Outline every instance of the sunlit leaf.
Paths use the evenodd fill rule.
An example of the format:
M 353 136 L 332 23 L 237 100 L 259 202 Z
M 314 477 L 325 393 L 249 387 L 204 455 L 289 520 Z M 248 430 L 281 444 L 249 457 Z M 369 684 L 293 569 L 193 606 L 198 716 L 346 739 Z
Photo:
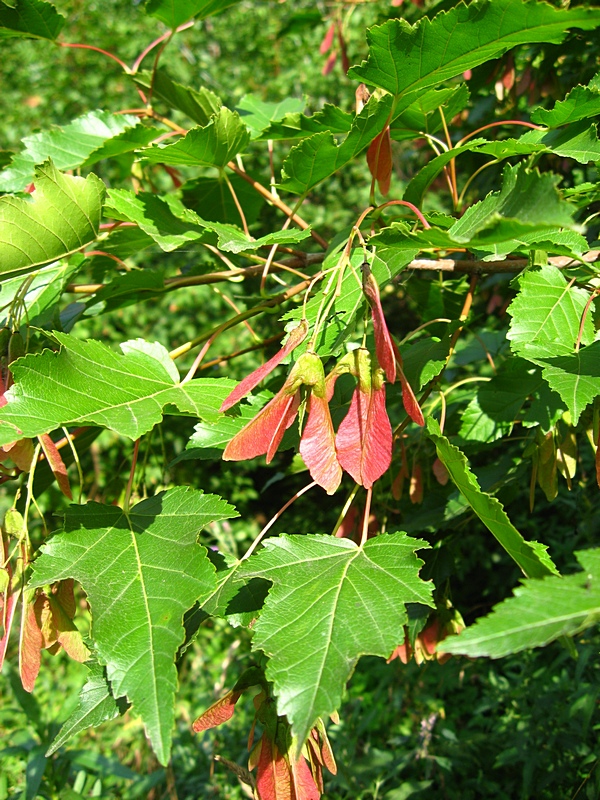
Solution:
M 278 700 L 278 712 L 286 715 L 299 739 L 303 741 L 319 717 L 325 717 L 339 707 L 344 685 L 360 656 L 368 654 L 387 657 L 404 637 L 403 625 L 407 622 L 405 603 L 418 602 L 431 605 L 431 586 L 417 577 L 421 562 L 413 553 L 425 544 L 402 533 L 375 536 L 360 548 L 350 540 L 321 535 L 291 536 L 285 535 L 267 540 L 263 550 L 249 559 L 240 571 L 247 577 L 259 577 L 274 582 L 254 630 L 254 647 L 268 654 L 267 678 L 272 681 Z
M 104 184 L 93 173 L 84 178 L 61 174 L 50 161 L 36 168 L 34 176 L 35 190 L 31 197 L 25 198 L 8 195 L 0 197 L 0 273 L 6 275 L 25 272 L 79 250 L 97 238 L 105 190 Z
M 551 574 L 558 574 L 556 568 L 546 551 L 546 547 L 540 543 L 526 541 L 510 521 L 501 503 L 494 497 L 482 491 L 463 453 L 443 436 L 436 421 L 430 417 L 427 421 L 427 432 L 436 447 L 438 457 L 449 472 L 450 477 L 476 514 L 527 576 L 539 578 Z
M 600 621 L 600 550 L 592 549 L 575 553 L 584 571 L 563 577 L 549 576 L 539 579 L 524 580 L 520 586 L 514 590 L 514 596 L 497 605 L 490 614 L 455 637 L 448 638 L 438 647 L 439 651 L 476 657 L 483 656 L 497 658 L 526 649 L 545 645 L 563 635 L 573 635 Z
M 90 503 L 84 506 L 71 506 L 66 515 L 64 532 L 54 535 L 36 560 L 31 586 L 40 586 L 66 578 L 75 578 L 86 591 L 92 610 L 94 643 L 98 660 L 105 665 L 114 698 L 126 696 L 142 719 L 159 760 L 163 765 L 168 762 L 174 717 L 173 700 L 177 682 L 175 655 L 184 637 L 183 614 L 196 602 L 209 595 L 215 584 L 214 568 L 206 556 L 206 549 L 197 544 L 198 533 L 209 522 L 236 516 L 236 510 L 218 497 L 180 486 L 143 501 L 126 513 L 117 507 Z
M 383 89 L 403 99 L 399 106 L 407 105 L 417 93 L 439 84 L 502 54 L 520 44 L 542 42 L 561 43 L 570 27 L 590 30 L 600 25 L 600 11 L 577 6 L 571 9 L 555 8 L 543 2 L 524 2 L 520 0 L 496 0 L 492 3 L 478 1 L 467 6 L 461 2 L 448 11 L 439 13 L 432 19 L 425 17 L 412 26 L 402 19 L 392 19 L 382 25 L 371 28 L 368 34 L 369 52 L 368 59 L 350 70 L 349 77 Z
M 7 394 L 8 403 L 0 411 L 0 442 L 4 444 L 20 437 L 31 437 L 70 424 L 98 424 L 136 440 L 161 420 L 164 406 L 171 403 L 182 412 L 217 421 L 219 405 L 234 385 L 227 379 L 199 378 L 182 385 L 176 368 L 163 347 L 157 343 L 151 344 L 138 340 L 122 344 L 123 355 L 116 353 L 98 341 L 82 342 L 66 334 L 54 333 L 62 347 L 59 353 L 47 350 L 37 355 L 29 355 L 13 364 L 14 384 Z

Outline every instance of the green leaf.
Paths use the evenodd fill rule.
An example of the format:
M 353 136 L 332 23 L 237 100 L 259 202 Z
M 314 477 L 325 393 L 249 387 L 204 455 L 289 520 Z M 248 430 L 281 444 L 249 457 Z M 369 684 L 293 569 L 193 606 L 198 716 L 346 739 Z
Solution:
M 181 189 L 182 203 L 204 220 L 232 224 L 240 224 L 240 214 L 228 185 L 223 176 L 219 175 L 215 178 L 202 177 L 186 182 Z M 252 225 L 257 219 L 266 201 L 264 197 L 254 190 L 250 184 L 238 175 L 232 174 L 229 179 L 238 200 L 243 209 L 247 224 Z
M 517 142 L 522 145 L 543 145 L 545 150 L 566 158 L 571 158 L 583 164 L 600 159 L 600 142 L 597 135 L 597 129 L 595 124 L 590 125 L 589 120 L 585 119 L 579 122 L 571 124 L 559 130 L 542 131 L 538 130 L 532 130 L 523 135 Z
M 546 3 L 517 0 L 496 0 L 487 3 L 480 0 L 467 6 L 461 2 L 449 11 L 439 13 L 431 20 L 425 17 L 412 26 L 402 19 L 392 19 L 382 25 L 371 28 L 368 34 L 369 52 L 368 59 L 349 71 L 349 77 L 383 89 L 397 97 L 402 97 L 397 109 L 408 106 L 416 94 L 452 78 L 485 62 L 499 57 L 508 50 L 520 44 L 547 42 L 558 44 L 563 41 L 570 26 L 590 30 L 600 25 L 600 10 L 581 7 L 569 9 L 555 8 Z
M 7 195 L 0 198 L 0 274 L 22 273 L 65 256 L 83 248 L 97 238 L 105 191 L 103 182 L 92 173 L 86 179 L 61 174 L 50 161 L 35 168 L 35 191 L 31 197 L 25 198 Z
M 452 480 L 476 514 L 527 576 L 537 578 L 551 574 L 559 574 L 547 553 L 545 546 L 537 542 L 527 542 L 511 523 L 501 503 L 494 497 L 482 491 L 475 477 L 470 469 L 465 455 L 441 434 L 438 423 L 431 417 L 427 419 L 427 433 L 435 444 L 438 457 L 446 467 Z
M 516 279 L 520 291 L 507 309 L 512 319 L 507 335 L 514 353 L 530 360 L 547 357 L 572 354 L 578 334 L 584 309 L 589 299 L 589 293 L 575 286 L 571 286 L 558 268 L 550 265 L 529 268 Z M 594 338 L 594 330 L 591 315 L 587 315 L 582 334 L 582 344 L 590 344 Z
M 583 568 L 582 572 L 562 577 L 548 576 L 542 579 L 524 580 L 520 586 L 514 590 L 514 596 L 505 600 L 494 608 L 491 614 L 480 620 L 457 636 L 448 638 L 437 649 L 441 651 L 473 657 L 486 656 L 497 658 L 529 648 L 543 646 L 561 636 L 572 636 L 600 621 L 600 549 L 575 552 L 577 558 Z
M 477 256 L 485 260 L 500 260 L 509 254 L 521 252 L 527 256 L 533 250 L 542 250 L 550 254 L 562 255 L 576 259 L 589 250 L 589 245 L 585 237 L 575 231 L 554 228 L 526 233 L 522 231 L 517 238 L 483 246 L 481 244 L 476 250 Z
M 273 122 L 261 132 L 259 138 L 263 140 L 268 139 L 291 139 L 304 138 L 315 133 L 331 132 L 337 134 L 347 134 L 350 130 L 356 116 L 330 103 L 326 103 L 320 110 L 309 116 L 296 112 L 287 113 L 279 122 Z
M 600 395 L 600 341 L 596 341 L 573 354 L 548 358 L 538 358 L 536 362 L 544 366 L 543 376 L 550 386 L 562 399 L 571 413 L 573 425 L 576 425 L 583 410 L 596 397 Z
M 282 167 L 282 179 L 281 188 L 299 194 L 305 194 L 326 178 L 344 166 L 369 145 L 375 136 L 381 132 L 389 119 L 391 111 L 391 98 L 387 96 L 381 99 L 371 98 L 359 115 L 355 116 L 350 130 L 345 140 L 338 147 L 330 131 L 314 134 L 292 148 Z
M 263 651 L 269 658 L 266 676 L 274 685 L 278 713 L 286 715 L 298 740 L 304 741 L 318 717 L 326 717 L 340 706 L 344 686 L 360 656 L 369 654 L 387 657 L 404 638 L 403 626 L 407 621 L 405 603 L 416 602 L 432 606 L 431 585 L 422 581 L 417 575 L 422 562 L 413 552 L 425 546 L 424 542 L 401 533 L 375 536 L 360 547 L 350 540 L 323 535 L 282 536 L 267 540 L 262 551 L 251 557 L 240 572 L 246 577 L 258 577 L 274 582 L 254 630 L 253 648 Z
M 160 763 L 166 765 L 169 757 L 174 716 L 173 704 L 177 681 L 174 658 L 184 637 L 183 616 L 186 611 L 213 591 L 215 584 L 214 568 L 206 556 L 206 549 L 197 544 L 198 532 L 210 522 L 236 516 L 235 509 L 220 498 L 181 486 L 142 501 L 126 513 L 118 507 L 89 503 L 84 506 L 72 505 L 66 513 L 64 532 L 55 534 L 36 560 L 30 587 L 35 587 L 67 578 L 75 578 L 86 591 L 92 610 L 94 642 L 98 660 L 105 665 L 113 694 L 117 698 L 126 696 L 142 719 Z
M 253 94 L 246 94 L 240 100 L 236 108 L 245 125 L 251 129 L 254 139 L 274 123 L 280 122 L 289 114 L 301 114 L 306 104 L 304 99 L 288 98 L 276 103 L 265 101 Z
M 155 73 L 149 72 L 143 72 L 136 74 L 133 78 L 136 84 L 147 90 L 152 89 L 152 98 L 153 102 L 160 98 L 168 107 L 180 110 L 190 118 L 202 126 L 206 126 L 210 120 L 222 108 L 222 103 L 219 97 L 203 86 L 197 91 L 192 88 L 173 81 L 164 69 L 160 68 Z
M 110 217 L 136 223 L 144 233 L 151 237 L 164 251 L 169 252 L 194 241 L 204 241 L 207 235 L 207 228 L 203 221 L 183 206 L 180 200 L 173 195 L 159 195 L 147 192 L 136 193 L 123 189 L 110 189 L 104 213 Z
M 187 21 L 193 18 L 200 20 L 219 13 L 236 4 L 241 0 L 147 0 L 145 7 L 145 12 L 158 19 L 171 29 L 175 29 Z
M 552 110 L 540 108 L 534 109 L 531 114 L 531 121 L 552 128 L 580 120 L 589 120 L 589 118 L 600 114 L 600 93 L 598 89 L 597 76 L 588 86 L 576 85 L 567 95 L 563 101 L 558 101 Z
M 597 136 L 595 126 L 585 122 L 559 130 L 537 130 L 529 131 L 517 139 L 504 139 L 496 141 L 489 141 L 482 138 L 471 139 L 468 143 L 453 148 L 442 153 L 429 161 L 409 183 L 404 194 L 404 199 L 421 207 L 425 192 L 449 162 L 463 153 L 472 152 L 489 155 L 498 161 L 511 157 L 533 154 L 551 153 L 583 163 L 600 158 L 600 143 Z
M 540 371 L 524 360 L 517 358 L 511 358 L 502 364 L 496 375 L 488 382 L 481 384 L 462 415 L 459 436 L 465 440 L 490 443 L 510 434 L 517 416 L 527 397 L 538 389 L 542 381 Z
M 31 326 L 41 327 L 49 323 L 66 284 L 81 267 L 83 259 L 72 258 L 68 261 L 50 264 L 32 272 L 26 277 L 20 276 L 7 280 L 0 284 L 0 326 L 6 326 L 9 321 L 10 304 L 14 301 L 16 295 L 23 289 L 26 281 L 27 285 L 22 301 L 25 312 L 23 318 Z
M 395 115 L 390 131 L 392 140 L 399 141 L 414 139 L 416 132 L 434 134 L 444 126 L 440 109 L 443 109 L 444 118 L 448 120 L 452 119 L 466 107 L 469 99 L 469 91 L 465 83 L 451 88 L 441 89 L 430 89 L 417 97 L 400 115 Z
M 524 230 L 551 226 L 574 227 L 572 206 L 562 200 L 556 188 L 557 178 L 549 173 L 540 174 L 537 170 L 527 170 L 521 163 L 514 167 L 507 165 L 503 172 L 502 187 L 500 191 L 491 193 L 482 201 L 470 207 L 465 213 L 448 231 L 448 235 L 456 242 L 466 242 L 487 240 L 498 241 L 514 237 L 516 226 Z
M 537 170 L 527 171 L 522 164 L 513 167 L 509 165 L 504 168 L 502 190 L 491 193 L 483 200 L 468 208 L 464 215 L 447 229 L 434 227 L 415 232 L 407 223 L 394 223 L 369 240 L 372 245 L 408 250 L 416 246 L 423 250 L 467 246 L 471 249 L 488 251 L 504 241 L 516 241 L 539 230 L 548 233 L 549 226 L 574 228 L 573 214 L 576 208 L 562 200 L 556 188 L 556 178 L 548 173 L 540 174 Z
M 86 665 L 89 671 L 88 678 L 80 693 L 78 706 L 65 722 L 46 753 L 46 758 L 53 754 L 76 734 L 90 727 L 96 727 L 103 722 L 114 718 L 119 715 L 119 708 L 107 681 L 105 667 L 94 661 L 90 661 Z
M 353 333 L 356 313 L 365 301 L 360 272 L 360 266 L 364 259 L 363 252 L 354 252 L 349 260 L 352 268 L 347 267 L 341 282 L 340 291 L 336 293 L 328 316 L 327 323 L 323 325 L 315 343 L 315 351 L 323 358 L 340 353 L 345 343 Z M 336 283 L 324 278 L 319 289 L 303 308 L 299 307 L 283 315 L 282 321 L 299 321 L 304 317 L 312 328 L 317 320 L 317 316 L 324 303 L 331 300 L 336 288 Z M 411 261 L 415 254 L 414 249 L 401 254 L 400 258 L 395 259 L 393 265 L 379 260 L 374 261 L 372 267 L 373 273 L 380 286 L 389 280 Z M 340 257 L 341 244 L 328 254 L 323 264 L 323 270 L 327 271 L 336 265 Z M 309 342 L 305 342 L 295 351 L 298 355 L 306 349 Z
M 141 192 L 137 194 L 123 189 L 111 189 L 105 213 L 116 218 L 137 223 L 143 231 L 153 238 L 164 251 L 171 251 L 191 241 L 198 240 L 203 241 L 207 240 L 207 233 L 214 232 L 218 234 L 218 247 L 222 250 L 235 253 L 258 250 L 261 246 L 276 244 L 297 243 L 310 236 L 310 230 L 287 229 L 273 232 L 258 239 L 250 239 L 244 232 L 232 225 L 202 219 L 190 209 L 186 208 L 178 198 L 173 195 L 159 196 L 151 193 Z
M 72 170 L 85 164 L 90 165 L 103 158 L 133 150 L 150 141 L 160 133 L 155 129 L 142 127 L 137 118 L 131 115 L 122 115 L 101 111 L 92 111 L 74 120 L 64 127 L 40 132 L 26 137 L 22 140 L 24 145 L 22 151 L 14 156 L 10 164 L 0 175 L 0 192 L 21 192 L 34 178 L 35 166 L 51 158 L 57 170 Z M 123 137 L 127 131 L 129 138 L 129 146 Z M 112 152 L 107 143 L 112 142 Z
M 163 345 L 136 340 L 122 344 L 123 355 L 117 354 L 98 341 L 82 342 L 67 334 L 54 332 L 54 336 L 62 347 L 59 353 L 48 350 L 22 358 L 12 364 L 15 383 L 7 394 L 8 403 L 0 411 L 0 441 L 4 444 L 21 437 L 33 437 L 64 425 L 97 424 L 135 440 L 161 421 L 164 405 L 171 404 L 182 412 L 210 420 L 219 419 L 218 408 L 235 384 L 227 379 L 200 378 L 181 384 L 178 372 Z
M 0 8 L 0 39 L 16 37 L 37 38 L 55 41 L 65 22 L 65 18 L 59 14 L 53 5 L 39 0 L 18 0 L 10 4 L 1 3 Z
M 222 168 L 239 153 L 244 151 L 250 140 L 250 133 L 237 113 L 222 107 L 204 127 L 192 128 L 184 137 L 169 145 L 155 145 L 150 148 L 144 148 L 139 151 L 139 156 L 152 163 L 160 163 L 176 166 L 209 166 Z

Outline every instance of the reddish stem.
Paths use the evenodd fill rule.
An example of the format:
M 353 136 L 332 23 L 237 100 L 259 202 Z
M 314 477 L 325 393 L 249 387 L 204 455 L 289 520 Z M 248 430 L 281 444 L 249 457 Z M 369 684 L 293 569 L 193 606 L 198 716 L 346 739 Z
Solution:
M 383 209 L 388 206 L 393 205 L 403 205 L 411 209 L 422 223 L 425 229 L 431 228 L 430 224 L 427 221 L 420 210 L 413 204 L 408 201 L 400 200 L 393 200 L 385 203 L 378 207 L 379 209 Z
M 172 31 L 167 31 L 146 47 L 134 62 L 130 71 L 134 74 L 137 73 L 138 68 L 145 57 L 152 49 L 172 35 Z M 180 32 L 194 25 L 194 20 L 191 20 L 178 27 L 174 33 Z
M 129 68 L 123 61 L 113 54 L 103 49 L 91 45 L 76 43 L 70 43 L 60 42 L 58 46 L 62 47 L 93 50 L 107 56 L 117 62 L 128 75 L 130 72 Z
M 463 137 L 455 146 L 459 147 L 471 138 L 484 131 L 491 128 L 510 124 L 523 126 L 538 130 L 544 130 L 544 127 L 529 122 L 517 120 L 504 120 L 491 123 L 481 127 Z

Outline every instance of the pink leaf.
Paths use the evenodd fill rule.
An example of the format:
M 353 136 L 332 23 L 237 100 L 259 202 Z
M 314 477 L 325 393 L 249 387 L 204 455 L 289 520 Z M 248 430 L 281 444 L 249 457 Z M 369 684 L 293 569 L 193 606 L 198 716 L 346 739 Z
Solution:
M 377 360 L 384 371 L 389 382 L 394 383 L 396 379 L 396 354 L 394 344 L 389 332 L 385 319 L 381 303 L 379 289 L 377 282 L 368 268 L 366 267 L 363 280 L 363 290 L 371 306 Z
M 329 74 L 333 70 L 337 57 L 337 52 L 333 51 L 329 56 L 326 61 L 322 69 L 322 75 L 325 76 Z
M 336 491 L 341 481 L 342 475 L 342 470 L 338 462 L 335 444 L 335 436 L 328 404 L 326 397 L 320 397 L 313 391 L 310 396 L 308 403 L 308 419 L 300 443 L 300 453 L 313 479 L 330 495 Z
M 230 408 L 250 392 L 268 375 L 304 340 L 308 332 L 308 323 L 303 319 L 298 326 L 291 332 L 285 345 L 268 361 L 241 381 L 222 403 L 220 411 L 224 412 Z
M 323 55 L 330 49 L 333 42 L 335 31 L 335 23 L 331 23 L 320 45 L 320 53 Z
M 385 387 L 382 381 L 373 381 L 380 383 L 379 387 L 366 391 L 359 377 L 359 383 L 354 392 L 348 413 L 340 425 L 336 438 L 336 446 L 339 462 L 343 469 L 348 472 L 355 481 L 366 488 L 370 488 L 377 479 L 386 472 L 391 463 L 393 438 L 391 426 L 385 405 Z

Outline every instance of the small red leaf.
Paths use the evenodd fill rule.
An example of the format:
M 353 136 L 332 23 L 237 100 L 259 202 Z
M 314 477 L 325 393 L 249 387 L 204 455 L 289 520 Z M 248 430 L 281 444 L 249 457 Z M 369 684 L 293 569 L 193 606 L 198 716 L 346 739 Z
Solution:
M 292 787 L 289 767 L 283 755 L 279 753 L 277 746 L 268 739 L 264 734 L 261 741 L 261 750 L 257 770 L 257 782 L 256 787 L 260 800 L 294 800 L 292 793 Z
M 65 464 L 54 442 L 48 434 L 41 434 L 38 438 L 49 465 L 61 491 L 67 498 L 72 500 L 72 494 Z
M 302 342 L 308 333 L 308 323 L 303 319 L 298 326 L 290 333 L 287 341 L 283 347 L 268 361 L 243 379 L 222 403 L 220 411 L 224 412 L 241 400 L 244 396 L 248 394 L 269 374 Z
M 326 397 L 320 397 L 313 391 L 309 397 L 308 406 L 308 419 L 301 438 L 299 450 L 313 480 L 324 489 L 330 495 L 336 491 L 340 484 L 342 476 L 342 471 L 337 458 L 335 443 L 335 435 L 328 404 Z
M 319 51 L 323 55 L 330 49 L 333 42 L 335 31 L 335 23 L 331 23 L 320 45 Z
M 409 492 L 409 498 L 412 504 L 420 504 L 423 499 L 423 488 L 422 469 L 419 463 L 414 462 L 411 476 Z
M 363 290 L 371 306 L 373 326 L 377 359 L 384 371 L 389 382 L 394 383 L 396 379 L 396 357 L 394 345 L 386 323 L 381 303 L 378 284 L 368 267 L 364 270 L 363 283 Z
M 369 147 L 367 153 L 367 164 L 372 175 L 377 181 L 381 192 L 384 196 L 389 193 L 393 164 L 389 125 L 384 131 L 374 138 Z
M 322 69 L 322 75 L 325 76 L 329 74 L 333 70 L 337 57 L 337 52 L 333 51 L 329 56 L 326 61 Z
M 424 427 L 425 422 L 421 408 L 415 395 L 408 381 L 405 376 L 400 364 L 398 364 L 398 372 L 402 390 L 403 404 L 406 411 L 410 418 L 417 424 Z
M 45 600 L 45 596 L 41 595 L 34 600 L 28 600 L 24 595 L 23 605 L 19 654 L 19 670 L 22 684 L 25 691 L 32 693 L 41 664 L 41 652 L 43 645 L 43 638 L 39 619 Z
M 284 435 L 285 431 L 294 421 L 300 401 L 300 395 L 298 391 L 288 395 L 284 387 L 261 411 L 257 416 L 232 438 L 225 449 L 223 455 L 223 460 L 247 460 L 267 453 L 267 463 L 271 460 Z
M 432 470 L 435 477 L 438 482 L 443 486 L 447 485 L 449 478 L 449 474 L 447 469 L 445 465 L 441 462 L 439 458 L 436 458 L 432 466 Z
M 193 732 L 199 732 L 213 728 L 229 720 L 233 715 L 237 701 L 242 693 L 231 690 L 214 703 L 195 720 L 192 726 Z
M 350 62 L 347 53 L 346 43 L 343 34 L 341 25 L 338 25 L 338 39 L 341 55 L 342 69 L 344 74 L 346 74 L 350 68 Z

